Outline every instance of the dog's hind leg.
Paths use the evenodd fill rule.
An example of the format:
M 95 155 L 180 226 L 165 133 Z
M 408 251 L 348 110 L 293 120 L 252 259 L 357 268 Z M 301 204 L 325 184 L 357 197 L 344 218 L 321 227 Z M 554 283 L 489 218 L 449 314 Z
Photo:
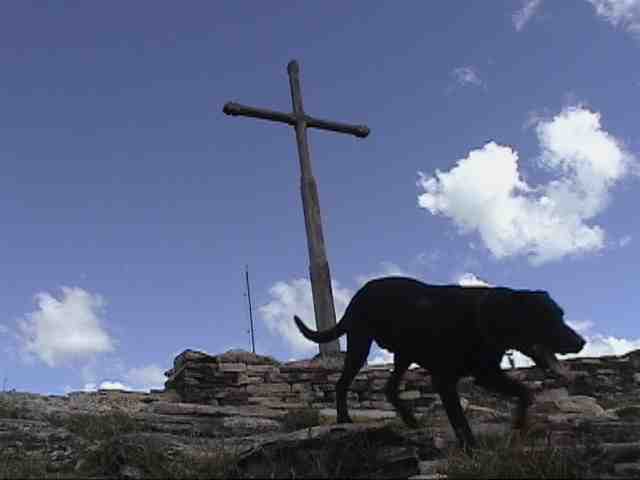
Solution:
M 410 360 L 398 353 L 394 353 L 394 369 L 386 384 L 385 393 L 388 400 L 396 409 L 398 413 L 406 425 L 412 428 L 418 428 L 418 422 L 406 404 L 398 399 L 398 387 L 404 374 L 410 366 Z
M 353 423 L 348 413 L 347 402 L 347 391 L 353 380 L 367 360 L 372 342 L 372 337 L 368 336 L 363 336 L 357 337 L 354 335 L 347 334 L 347 351 L 343 371 L 341 376 L 336 385 L 336 397 L 337 423 Z
M 459 445 L 466 453 L 470 454 L 475 445 L 475 440 L 467 420 L 461 407 L 459 394 L 457 390 L 457 381 L 449 380 L 444 380 L 434 376 L 433 381 L 434 385 L 440 396 L 449 420 L 458 440 Z

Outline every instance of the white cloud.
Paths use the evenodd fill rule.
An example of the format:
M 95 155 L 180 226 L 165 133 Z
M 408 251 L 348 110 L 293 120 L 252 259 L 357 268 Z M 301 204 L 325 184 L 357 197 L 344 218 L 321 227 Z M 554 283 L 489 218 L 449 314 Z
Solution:
M 83 371 L 82 375 L 85 379 L 84 387 L 78 389 L 67 385 L 62 389 L 65 394 L 74 391 L 94 392 L 98 390 L 118 390 L 148 392 L 151 389 L 162 389 L 166 379 L 161 368 L 156 365 L 149 365 L 138 368 L 132 368 L 123 374 L 126 381 L 110 380 L 104 380 L 100 382 L 95 380 L 87 381 L 86 378 L 95 378 L 96 374 L 92 370 Z
M 380 266 L 381 266 L 380 270 L 376 272 L 362 275 L 358 275 L 356 278 L 356 282 L 361 286 L 369 281 L 380 277 L 391 276 L 410 276 L 410 274 L 395 264 L 391 262 L 381 262 Z
M 637 349 L 640 349 L 640 338 L 635 340 L 602 335 L 597 334 L 590 337 L 586 337 L 587 343 L 584 348 L 580 353 L 560 356 L 562 358 L 591 357 L 595 357 L 607 355 L 613 355 L 620 356 Z
M 473 273 L 469 272 L 465 272 L 457 276 L 454 281 L 459 285 L 465 287 L 492 287 L 493 285 L 483 280 Z
M 104 381 L 99 384 L 93 383 L 86 383 L 80 391 L 89 392 L 94 392 L 98 390 L 120 390 L 133 391 L 132 388 L 120 382 L 115 381 Z M 65 388 L 66 394 L 70 391 L 75 391 L 66 386 Z
M 293 320 L 293 316 L 297 315 L 311 327 L 315 327 L 315 318 L 311 285 L 308 279 L 301 278 L 288 282 L 278 282 L 268 290 L 272 300 L 258 309 L 262 319 L 272 333 L 278 335 L 297 353 L 310 353 L 318 350 L 318 345 L 304 338 L 297 328 Z M 338 282 L 332 282 L 332 286 L 337 320 L 338 322 L 352 296 L 351 290 L 340 288 Z
M 92 294 L 80 288 L 62 287 L 62 298 L 58 299 L 46 292 L 38 293 L 35 297 L 37 309 L 18 322 L 20 338 L 25 352 L 36 356 L 49 366 L 53 367 L 71 360 L 83 360 L 90 359 L 97 354 L 112 351 L 115 343 L 102 326 L 104 301 L 100 295 Z
M 131 368 L 125 375 L 126 380 L 140 389 L 146 390 L 153 389 L 162 389 L 166 380 L 164 373 L 165 370 L 154 364 L 136 368 Z
M 475 68 L 471 66 L 465 66 L 463 67 L 458 67 L 453 70 L 451 74 L 458 85 L 463 86 L 470 86 L 483 87 L 484 83 Z
M 566 321 L 567 324 L 572 328 L 578 332 L 582 334 L 583 334 L 592 328 L 594 324 L 593 322 L 586 320 L 588 321 Z
M 418 185 L 426 192 L 418 196 L 419 206 L 428 210 L 434 215 L 441 214 L 453 220 L 462 234 L 477 232 L 487 248 L 498 259 L 524 254 L 535 265 L 572 255 L 595 251 L 603 248 L 605 233 L 600 226 L 585 223 L 607 207 L 611 188 L 628 173 L 635 158 L 625 150 L 620 142 L 600 127 L 600 114 L 581 107 L 569 107 L 549 121 L 538 121 L 536 131 L 542 152 L 539 163 L 559 177 L 533 189 L 521 177 L 518 165 L 518 153 L 510 147 L 490 142 L 480 149 L 472 151 L 447 172 L 437 171 L 429 178 L 420 171 Z
M 524 0 L 522 8 L 512 15 L 512 19 L 514 26 L 517 31 L 521 31 L 524 27 L 534 16 L 539 9 L 542 3 L 542 0 Z
M 616 27 L 621 27 L 634 34 L 640 34 L 640 0 L 586 0 L 593 5 L 598 15 L 606 20 Z

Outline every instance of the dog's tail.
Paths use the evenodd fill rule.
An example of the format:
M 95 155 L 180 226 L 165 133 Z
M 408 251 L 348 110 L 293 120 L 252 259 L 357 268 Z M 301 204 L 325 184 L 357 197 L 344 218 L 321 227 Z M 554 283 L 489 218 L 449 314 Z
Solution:
M 308 328 L 298 316 L 294 314 L 294 321 L 304 337 L 316 343 L 326 343 L 337 339 L 347 332 L 345 319 L 346 315 L 333 327 L 331 329 L 322 331 L 315 331 Z

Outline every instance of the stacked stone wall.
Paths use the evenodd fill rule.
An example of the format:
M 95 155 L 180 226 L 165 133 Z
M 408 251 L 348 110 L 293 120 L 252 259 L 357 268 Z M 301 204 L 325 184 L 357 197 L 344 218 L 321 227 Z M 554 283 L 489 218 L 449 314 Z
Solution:
M 266 407 L 291 409 L 309 407 L 322 409 L 335 407 L 335 385 L 342 371 L 343 357 L 321 358 L 285 363 L 281 363 L 271 358 L 239 350 L 233 350 L 221 355 L 209 355 L 198 351 L 186 350 L 175 358 L 174 367 L 165 374 L 169 377 L 165 385 L 167 389 L 175 390 L 184 402 L 223 406 L 257 405 Z M 568 360 L 563 362 L 575 377 L 573 381 L 547 375 L 537 368 L 522 368 L 510 370 L 509 374 L 523 381 L 535 391 L 565 389 L 572 395 L 585 395 L 593 397 L 605 406 L 640 399 L 640 349 L 620 357 L 585 358 Z M 353 381 L 347 396 L 350 409 L 394 410 L 385 398 L 384 387 L 394 366 L 388 365 L 364 367 Z M 432 386 L 430 377 L 424 369 L 418 368 L 407 371 L 400 386 L 400 398 L 408 402 L 417 411 L 426 411 L 439 399 Z M 465 377 L 459 384 L 460 393 L 472 403 L 476 397 L 486 397 L 486 392 L 473 386 L 471 379 Z

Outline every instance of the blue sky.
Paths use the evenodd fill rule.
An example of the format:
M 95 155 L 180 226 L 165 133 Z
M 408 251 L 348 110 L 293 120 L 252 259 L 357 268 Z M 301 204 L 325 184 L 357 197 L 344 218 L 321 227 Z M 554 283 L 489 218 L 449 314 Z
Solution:
M 640 346 L 638 279 L 640 227 L 637 211 L 640 151 L 640 0 L 501 1 L 483 2 L 345 3 L 307 2 L 107 2 L 7 2 L 0 18 L 0 269 L 0 373 L 6 388 L 46 393 L 114 386 L 141 389 L 160 386 L 174 356 L 188 347 L 218 353 L 234 348 L 250 349 L 243 266 L 250 267 L 258 352 L 284 360 L 311 356 L 318 351 L 293 330 L 292 313 L 312 322 L 307 250 L 299 189 L 299 169 L 293 129 L 284 125 L 223 115 L 222 107 L 227 100 L 289 112 L 291 108 L 286 63 L 299 60 L 305 109 L 316 117 L 370 126 L 367 139 L 313 130 L 308 133 L 338 314 L 366 279 L 385 274 L 407 274 L 432 283 L 478 283 L 547 290 L 564 307 L 566 318 L 590 340 L 584 354 L 624 353 Z M 371 361 L 389 358 L 376 349 Z

